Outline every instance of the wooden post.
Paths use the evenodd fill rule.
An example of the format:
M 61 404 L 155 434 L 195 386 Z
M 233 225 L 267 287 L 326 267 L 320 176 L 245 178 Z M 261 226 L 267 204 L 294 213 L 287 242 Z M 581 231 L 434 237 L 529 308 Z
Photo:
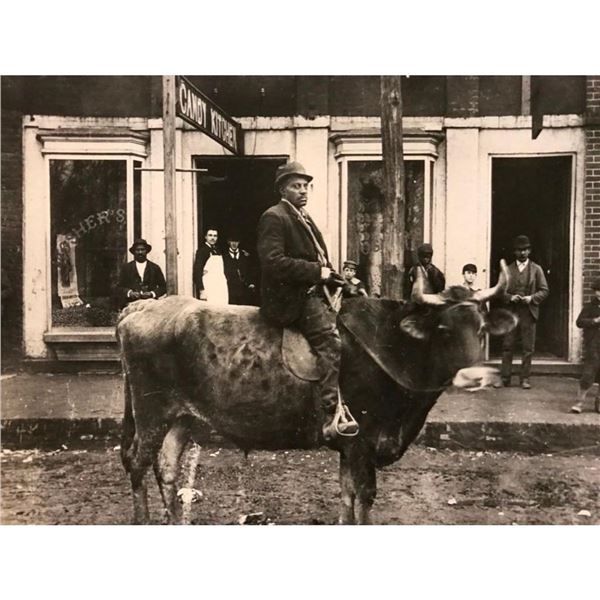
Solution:
M 175 183 L 176 169 L 175 153 L 176 119 L 175 109 L 176 99 L 175 76 L 163 76 L 162 80 L 163 86 L 163 141 L 164 189 L 165 233 L 166 265 L 166 273 L 167 295 L 178 294 L 178 278 L 177 259 L 178 255 L 177 240 L 176 195 Z
M 394 299 L 403 299 L 405 222 L 405 204 L 403 146 L 401 76 L 381 76 L 381 120 L 384 188 L 382 256 L 382 296 Z

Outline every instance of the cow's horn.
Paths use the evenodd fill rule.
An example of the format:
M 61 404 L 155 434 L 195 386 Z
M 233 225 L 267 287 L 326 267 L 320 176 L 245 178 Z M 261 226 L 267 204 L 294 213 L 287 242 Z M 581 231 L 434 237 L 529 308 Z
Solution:
M 478 291 L 474 293 L 473 298 L 480 302 L 486 302 L 506 288 L 508 281 L 508 271 L 505 259 L 501 259 L 500 264 L 500 272 L 497 284 L 493 287 Z
M 424 269 L 421 265 L 415 267 L 416 275 L 411 295 L 414 302 L 425 305 L 433 305 L 437 306 L 445 304 L 445 301 L 440 294 L 427 294 L 423 293 L 424 281 Z

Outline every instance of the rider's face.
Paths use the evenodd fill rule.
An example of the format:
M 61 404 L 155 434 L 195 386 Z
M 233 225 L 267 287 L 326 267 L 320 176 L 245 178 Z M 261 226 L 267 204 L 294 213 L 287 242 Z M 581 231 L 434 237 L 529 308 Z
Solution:
M 281 194 L 283 198 L 293 204 L 296 208 L 300 208 L 306 205 L 308 192 L 309 181 L 305 178 L 297 176 L 290 176 L 284 183 L 281 188 Z

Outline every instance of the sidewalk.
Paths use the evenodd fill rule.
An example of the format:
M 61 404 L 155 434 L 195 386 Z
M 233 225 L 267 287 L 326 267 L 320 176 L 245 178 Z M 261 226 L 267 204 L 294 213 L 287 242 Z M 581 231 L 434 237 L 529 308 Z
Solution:
M 587 411 L 579 416 L 568 413 L 577 388 L 577 380 L 573 378 L 540 376 L 532 379 L 533 388 L 529 392 L 516 387 L 472 393 L 451 390 L 443 394 L 431 413 L 417 442 L 428 446 L 480 450 L 507 450 L 539 453 L 568 452 L 573 453 L 582 452 L 600 455 L 600 415 L 590 412 L 593 396 L 589 394 Z M 92 441 L 115 444 L 119 443 L 123 402 L 122 379 L 120 375 L 71 374 L 41 374 L 19 373 L 12 375 L 3 375 L 0 381 L 2 398 L 1 410 L 2 446 L 7 448 L 60 447 L 88 444 Z M 205 441 L 207 445 L 228 445 L 214 434 Z

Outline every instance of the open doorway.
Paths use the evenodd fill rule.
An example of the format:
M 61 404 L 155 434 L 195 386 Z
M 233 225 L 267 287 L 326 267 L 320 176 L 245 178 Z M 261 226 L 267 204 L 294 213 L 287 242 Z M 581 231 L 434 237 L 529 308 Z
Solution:
M 551 293 L 541 307 L 537 330 L 535 358 L 566 359 L 568 354 L 569 294 L 571 246 L 570 248 L 570 234 L 572 158 L 568 156 L 552 156 L 550 157 L 493 158 L 492 162 L 491 281 L 497 281 L 499 259 L 504 258 L 509 262 L 513 261 L 512 241 L 518 234 L 525 234 L 530 238 L 532 245 L 531 259 L 541 266 L 546 276 Z M 501 346 L 498 340 L 493 340 L 490 347 L 491 356 L 499 356 Z
M 260 268 L 256 247 L 258 222 L 263 212 L 278 202 L 279 198 L 274 189 L 275 174 L 277 167 L 288 160 L 284 157 L 253 158 L 221 157 L 195 157 L 195 167 L 209 170 L 207 174 L 199 176 L 197 189 L 198 245 L 203 243 L 205 231 L 208 227 L 217 229 L 219 233 L 218 245 L 224 253 L 227 248 L 227 235 L 235 231 L 240 238 L 240 247 L 250 254 L 249 261 L 256 283 L 260 282 Z M 256 303 L 260 304 L 260 298 L 257 294 Z

